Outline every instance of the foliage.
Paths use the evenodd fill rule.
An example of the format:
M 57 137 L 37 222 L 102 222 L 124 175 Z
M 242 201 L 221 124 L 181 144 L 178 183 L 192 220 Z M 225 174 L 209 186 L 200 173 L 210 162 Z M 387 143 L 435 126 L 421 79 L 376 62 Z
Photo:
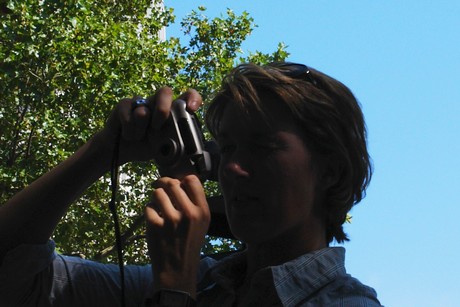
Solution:
M 0 203 L 4 202 L 39 176 L 66 158 L 102 127 L 109 112 L 120 98 L 141 95 L 147 96 L 163 85 L 174 87 L 177 94 L 188 88 L 197 88 L 207 102 L 218 86 L 225 72 L 240 61 L 265 62 L 284 59 L 287 55 L 283 43 L 271 54 L 256 52 L 244 57 L 240 46 L 255 27 L 253 19 L 245 12 L 239 16 L 229 9 L 225 15 L 211 19 L 204 15 L 206 9 L 201 7 L 189 14 L 181 23 L 184 35 L 180 38 L 171 37 L 163 41 L 157 36 L 160 30 L 176 21 L 172 8 L 161 9 L 157 1 L 145 0 L 98 1 L 84 0 L 50 1 L 10 0 L 0 22 L 0 148 Z M 107 206 L 110 196 L 108 176 L 99 180 L 76 202 L 55 231 L 54 237 L 62 253 L 77 254 L 109 262 L 113 256 L 106 251 L 114 242 L 112 221 Z M 150 183 L 157 177 L 155 166 L 149 163 L 132 163 L 121 167 L 119 206 L 122 229 L 126 234 L 126 262 L 148 262 L 143 234 L 142 219 L 138 216 L 148 199 Z M 206 250 L 231 248 L 236 242 L 208 240 Z M 217 193 L 217 185 L 207 184 L 209 193 Z

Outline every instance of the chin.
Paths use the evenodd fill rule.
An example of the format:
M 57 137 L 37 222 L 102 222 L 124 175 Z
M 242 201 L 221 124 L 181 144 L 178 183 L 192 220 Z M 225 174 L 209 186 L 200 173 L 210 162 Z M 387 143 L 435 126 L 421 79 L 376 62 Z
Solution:
M 268 233 L 265 226 L 263 227 L 252 221 L 245 221 L 241 220 L 230 224 L 230 228 L 233 235 L 239 240 L 249 245 L 252 244 L 257 244 L 261 243 L 266 240 Z

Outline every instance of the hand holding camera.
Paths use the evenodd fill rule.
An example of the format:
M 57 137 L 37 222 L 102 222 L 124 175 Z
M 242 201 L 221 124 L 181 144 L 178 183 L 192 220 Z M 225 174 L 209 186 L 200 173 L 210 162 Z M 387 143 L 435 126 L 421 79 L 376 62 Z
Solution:
M 173 93 L 170 88 L 165 87 L 158 90 L 155 95 L 145 99 L 143 103 L 136 103 L 140 98 L 128 98 L 122 99 L 119 103 L 112 111 L 104 129 L 95 136 L 95 138 L 101 149 L 108 156 L 112 155 L 113 149 L 118 139 L 120 143 L 119 162 L 120 165 L 131 161 L 146 161 L 154 158 L 154 151 L 158 149 L 155 143 L 165 131 L 173 131 L 164 127 L 166 122 L 170 119 L 170 115 L 173 104 Z M 194 90 L 189 90 L 183 94 L 179 98 L 184 101 L 186 110 L 192 113 L 196 111 L 202 104 L 202 100 L 200 94 Z

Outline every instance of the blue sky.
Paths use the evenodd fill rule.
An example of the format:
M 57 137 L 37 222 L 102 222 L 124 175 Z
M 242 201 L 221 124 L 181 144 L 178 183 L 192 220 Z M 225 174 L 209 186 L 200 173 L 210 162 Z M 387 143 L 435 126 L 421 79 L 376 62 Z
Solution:
M 345 244 L 347 251 L 347 268 L 350 273 L 377 290 L 382 303 L 387 306 L 458 306 L 460 289 L 459 240 L 460 199 L 459 195 L 460 173 L 460 43 L 460 1 L 446 1 L 408 0 L 404 1 L 350 0 L 313 1 L 309 0 L 282 1 L 266 0 L 201 1 L 165 0 L 166 6 L 173 7 L 179 20 L 198 5 L 207 7 L 207 16 L 214 17 L 225 13 L 227 7 L 239 13 L 245 10 L 253 17 L 258 26 L 243 46 L 243 51 L 273 51 L 279 42 L 285 42 L 291 54 L 289 60 L 306 64 L 327 73 L 349 86 L 362 104 L 368 127 L 370 151 L 374 162 L 375 172 L 366 199 L 352 210 L 353 222 L 345 227 L 352 241 Z M 167 29 L 167 36 L 177 36 L 180 28 L 176 25 Z

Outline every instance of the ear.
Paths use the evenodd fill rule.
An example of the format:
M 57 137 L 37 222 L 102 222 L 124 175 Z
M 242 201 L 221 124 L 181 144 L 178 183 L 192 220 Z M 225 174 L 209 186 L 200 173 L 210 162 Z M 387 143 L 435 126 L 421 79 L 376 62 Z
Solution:
M 319 189 L 325 192 L 338 183 L 342 179 L 343 175 L 343 162 L 335 155 L 331 155 L 323 160 L 322 168 L 319 173 Z

